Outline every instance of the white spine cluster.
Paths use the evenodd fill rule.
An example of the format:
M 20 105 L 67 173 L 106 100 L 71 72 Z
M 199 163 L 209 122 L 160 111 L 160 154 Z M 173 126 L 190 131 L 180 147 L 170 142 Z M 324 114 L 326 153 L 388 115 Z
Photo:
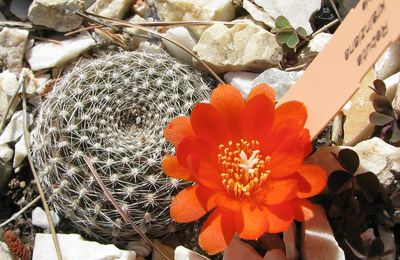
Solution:
M 110 241 L 135 239 L 136 235 L 130 226 L 124 223 L 118 213 L 104 195 L 83 160 L 84 156 L 90 158 L 98 174 L 122 208 L 149 236 L 162 236 L 176 229 L 175 223 L 169 218 L 169 207 L 172 199 L 187 183 L 164 176 L 160 164 L 163 155 L 175 151 L 163 136 L 163 130 L 171 119 L 179 115 L 188 115 L 194 104 L 209 99 L 210 89 L 199 74 L 185 65 L 181 64 L 166 54 L 149 54 L 137 52 L 124 52 L 102 57 L 89 63 L 80 63 L 57 84 L 41 107 L 38 116 L 32 150 L 34 162 L 54 209 L 69 218 L 79 229 L 96 238 Z

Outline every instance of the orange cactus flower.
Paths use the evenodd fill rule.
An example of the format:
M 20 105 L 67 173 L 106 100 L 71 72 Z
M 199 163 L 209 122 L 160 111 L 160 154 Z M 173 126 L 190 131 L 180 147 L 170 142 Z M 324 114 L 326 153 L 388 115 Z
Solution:
M 252 90 L 246 102 L 237 89 L 227 84 L 222 84 L 212 91 L 210 104 L 201 103 L 196 105 L 189 117 L 178 117 L 172 120 L 164 131 L 164 136 L 176 146 L 176 156 L 166 155 L 161 163 L 166 176 L 193 181 L 195 184 L 181 191 L 173 200 L 170 211 L 172 218 L 177 222 L 191 222 L 197 220 L 212 211 L 203 225 L 199 235 L 199 245 L 211 255 L 223 251 L 235 234 L 244 239 L 257 239 L 266 232 L 275 233 L 287 230 L 293 221 L 305 221 L 313 217 L 313 206 L 306 198 L 316 195 L 325 187 L 327 180 L 325 171 L 317 165 L 303 163 L 304 158 L 312 151 L 309 132 L 304 126 L 307 116 L 306 108 L 302 103 L 294 101 L 285 103 L 275 108 L 275 94 L 271 87 L 264 84 L 259 85 Z

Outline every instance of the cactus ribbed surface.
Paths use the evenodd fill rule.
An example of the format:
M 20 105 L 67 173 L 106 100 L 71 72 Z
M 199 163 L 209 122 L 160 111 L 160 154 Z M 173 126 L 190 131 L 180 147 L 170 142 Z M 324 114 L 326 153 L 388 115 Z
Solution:
M 209 100 L 210 89 L 200 74 L 173 59 L 165 53 L 149 54 L 138 52 L 124 52 L 116 54 L 103 56 L 98 59 L 76 65 L 54 88 L 40 108 L 33 136 L 32 152 L 35 166 L 48 195 L 50 203 L 57 212 L 70 219 L 77 228 L 92 236 L 105 241 L 131 240 L 138 237 L 129 225 L 124 223 L 118 213 L 106 198 L 83 160 L 84 155 L 91 160 L 98 174 L 119 204 L 142 230 L 152 237 L 164 236 L 178 227 L 169 217 L 169 208 L 172 199 L 187 183 L 165 176 L 160 167 L 162 156 L 167 153 L 173 153 L 173 147 L 163 136 L 163 130 L 170 120 L 179 115 L 188 115 L 195 102 Z

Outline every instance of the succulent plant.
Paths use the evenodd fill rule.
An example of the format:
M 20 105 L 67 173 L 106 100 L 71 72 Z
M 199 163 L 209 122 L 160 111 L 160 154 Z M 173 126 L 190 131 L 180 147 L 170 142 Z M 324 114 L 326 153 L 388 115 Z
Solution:
M 195 102 L 208 100 L 210 92 L 208 81 L 195 71 L 173 59 L 165 53 L 152 54 L 137 52 L 124 52 L 116 54 L 109 54 L 89 62 L 80 62 L 66 75 L 56 85 L 40 108 L 33 137 L 32 153 L 35 167 L 38 172 L 51 204 L 56 211 L 70 219 L 77 228 L 94 237 L 104 241 L 124 241 L 137 239 L 137 235 L 122 219 L 111 203 L 107 201 L 100 187 L 96 182 L 83 158 L 89 158 L 98 174 L 120 206 L 141 229 L 151 237 L 163 236 L 180 228 L 170 219 L 169 210 L 171 199 L 189 183 L 166 177 L 163 173 L 160 166 L 162 155 L 173 152 L 173 146 L 164 139 L 163 130 L 171 119 L 179 115 L 187 115 L 191 110 Z

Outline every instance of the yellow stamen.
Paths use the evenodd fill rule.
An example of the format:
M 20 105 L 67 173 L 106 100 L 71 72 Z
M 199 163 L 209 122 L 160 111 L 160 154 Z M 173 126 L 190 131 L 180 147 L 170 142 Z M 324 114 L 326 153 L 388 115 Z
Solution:
M 253 141 L 249 142 L 242 140 L 239 142 L 234 144 L 230 140 L 227 146 L 220 144 L 218 158 L 222 171 L 221 175 L 222 183 L 228 192 L 234 194 L 234 196 L 239 198 L 250 195 L 257 190 L 265 181 L 270 173 L 270 171 L 266 169 L 266 164 L 270 161 L 270 156 L 263 157 L 259 149 L 259 141 Z

